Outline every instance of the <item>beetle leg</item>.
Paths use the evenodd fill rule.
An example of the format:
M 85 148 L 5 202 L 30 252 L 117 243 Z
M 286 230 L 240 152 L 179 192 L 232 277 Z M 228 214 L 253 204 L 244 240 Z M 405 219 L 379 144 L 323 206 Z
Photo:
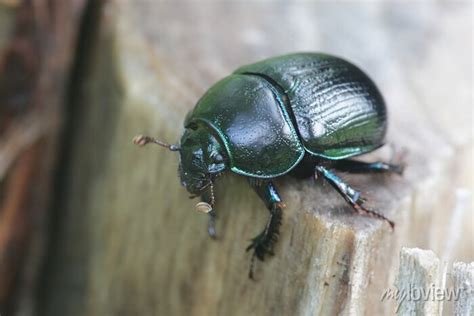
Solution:
M 347 159 L 343 160 L 336 161 L 335 163 L 331 166 L 340 171 L 354 173 L 358 173 L 375 172 L 380 173 L 391 172 L 396 173 L 400 175 L 403 173 L 404 168 L 403 164 L 398 165 L 381 162 L 376 162 L 370 163 L 353 160 Z
M 259 235 L 252 239 L 251 244 L 247 247 L 246 251 L 253 249 L 253 254 L 251 260 L 249 272 L 249 278 L 253 279 L 253 267 L 255 259 L 256 258 L 264 262 L 265 255 L 273 255 L 274 253 L 273 249 L 274 245 L 278 239 L 279 229 L 282 219 L 282 210 L 285 206 L 280 197 L 275 187 L 271 181 L 261 181 L 263 180 L 249 178 L 249 182 L 259 196 L 263 201 L 269 210 L 270 214 L 264 229 Z
M 340 178 L 336 175 L 322 166 L 318 165 L 315 168 L 316 175 L 324 177 L 345 199 L 348 203 L 352 206 L 356 213 L 385 220 L 391 227 L 393 230 L 394 222 L 388 219 L 384 216 L 378 213 L 363 206 L 364 200 L 361 196 L 360 192 L 355 190 L 347 184 Z
M 217 217 L 216 213 L 214 209 L 212 209 L 208 214 L 209 218 L 208 223 L 208 232 L 209 236 L 213 239 L 216 239 L 217 237 L 215 226 L 216 218 Z
M 211 182 L 209 187 L 209 191 L 205 192 L 201 197 L 201 200 L 211 205 L 212 209 L 207 213 L 209 217 L 208 224 L 208 228 L 207 228 L 209 236 L 213 239 L 216 239 L 217 237 L 215 226 L 217 215 L 217 214 L 214 208 L 215 200 L 213 183 Z

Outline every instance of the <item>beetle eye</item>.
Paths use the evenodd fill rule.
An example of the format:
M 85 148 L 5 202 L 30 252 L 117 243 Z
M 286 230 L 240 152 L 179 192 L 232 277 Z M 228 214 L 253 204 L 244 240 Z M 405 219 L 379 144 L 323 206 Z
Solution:
M 198 126 L 197 124 L 193 122 L 194 123 L 191 123 L 187 126 L 185 127 L 192 130 L 197 130 Z

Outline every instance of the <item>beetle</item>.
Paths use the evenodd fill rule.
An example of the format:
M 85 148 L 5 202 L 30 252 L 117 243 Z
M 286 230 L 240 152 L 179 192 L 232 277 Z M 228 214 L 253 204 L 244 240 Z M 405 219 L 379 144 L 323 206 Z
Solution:
M 214 84 L 200 99 L 184 121 L 184 132 L 178 145 L 171 145 L 147 136 L 137 136 L 133 141 L 139 145 L 154 143 L 178 152 L 180 156 L 179 171 L 182 185 L 192 194 L 203 199 L 195 208 L 209 214 L 208 234 L 215 238 L 215 212 L 214 181 L 218 176 L 229 170 L 247 178 L 250 185 L 264 202 L 270 214 L 264 229 L 251 242 L 246 251 L 253 250 L 249 274 L 252 279 L 254 258 L 263 261 L 267 255 L 272 255 L 274 246 L 278 238 L 284 204 L 274 184 L 273 179 L 289 174 L 302 178 L 311 176 L 325 178 L 352 207 L 355 212 L 385 220 L 393 229 L 394 223 L 382 215 L 364 206 L 364 200 L 360 193 L 337 176 L 334 170 L 357 173 L 372 172 L 391 172 L 402 174 L 403 166 L 381 162 L 368 163 L 349 159 L 370 152 L 383 145 L 387 127 L 387 112 L 383 97 L 371 79 L 355 65 L 339 57 L 321 53 L 294 53 L 268 59 L 238 68 L 233 73 Z

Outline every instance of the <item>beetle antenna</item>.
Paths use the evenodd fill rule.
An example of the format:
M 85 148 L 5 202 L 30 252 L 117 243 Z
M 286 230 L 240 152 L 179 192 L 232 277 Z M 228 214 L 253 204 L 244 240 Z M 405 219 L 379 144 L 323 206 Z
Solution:
M 170 150 L 171 151 L 178 151 L 181 149 L 178 145 L 166 143 L 154 138 L 147 136 L 142 135 L 138 135 L 133 138 L 133 143 L 140 146 L 144 146 L 147 144 L 152 143 L 166 148 Z

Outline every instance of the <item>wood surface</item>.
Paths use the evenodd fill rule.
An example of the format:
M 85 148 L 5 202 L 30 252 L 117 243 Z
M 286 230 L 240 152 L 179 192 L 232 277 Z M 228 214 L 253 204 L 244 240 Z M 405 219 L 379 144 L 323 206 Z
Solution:
M 452 274 L 454 289 L 459 289 L 461 294 L 459 299 L 454 302 L 454 315 L 472 315 L 474 312 L 474 262 L 467 263 L 459 262 L 454 262 L 452 270 Z
M 396 283 L 396 288 L 400 291 L 401 295 L 398 301 L 397 314 L 402 315 L 441 315 L 443 305 L 441 301 L 428 298 L 423 300 L 421 290 L 428 292 L 432 288 L 441 289 L 443 284 L 443 264 L 431 250 L 423 250 L 416 248 L 402 248 L 400 256 L 400 265 L 399 272 Z
M 473 261 L 472 202 L 457 205 L 456 187 L 472 192 L 472 114 L 472 78 L 470 74 L 472 47 L 471 3 L 463 2 L 319 2 L 221 2 L 127 1 L 108 1 L 100 11 L 100 26 L 88 29 L 80 72 L 71 101 L 71 129 L 59 193 L 61 199 L 55 210 L 57 219 L 43 276 L 39 304 L 42 315 L 372 315 L 395 312 L 396 302 L 380 302 L 383 289 L 394 285 L 401 246 L 415 246 L 433 250 L 444 260 Z M 175 153 L 153 147 L 138 148 L 130 142 L 136 134 L 149 134 L 170 142 L 177 141 L 181 135 L 183 118 L 209 86 L 241 65 L 275 55 L 295 51 L 321 51 L 345 57 L 364 69 L 376 82 L 386 100 L 389 113 L 388 143 L 405 152 L 406 171 L 404 177 L 372 175 L 343 175 L 344 179 L 363 192 L 373 207 L 397 223 L 394 232 L 383 221 L 354 215 L 343 199 L 324 181 L 300 180 L 285 177 L 275 180 L 286 204 L 280 238 L 274 258 L 256 265 L 256 283 L 247 278 L 250 255 L 244 249 L 265 224 L 267 211 L 243 178 L 229 173 L 217 182 L 218 241 L 210 240 L 206 232 L 206 217 L 198 214 L 177 176 L 178 158 Z M 391 158 L 389 146 L 362 159 L 369 161 Z
M 474 311 L 474 262 L 467 263 L 459 262 L 449 262 L 444 260 L 440 260 L 433 251 L 416 248 L 402 248 L 400 255 L 400 265 L 399 270 L 394 287 L 389 291 L 384 291 L 384 300 L 392 300 L 397 302 L 396 315 L 471 315 Z

